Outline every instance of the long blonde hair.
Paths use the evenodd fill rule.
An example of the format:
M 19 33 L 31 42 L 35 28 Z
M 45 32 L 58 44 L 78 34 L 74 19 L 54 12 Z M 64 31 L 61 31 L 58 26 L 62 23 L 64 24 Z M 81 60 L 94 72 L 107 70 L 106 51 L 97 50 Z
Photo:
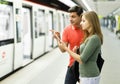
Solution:
M 103 44 L 103 36 L 100 25 L 99 19 L 97 15 L 94 11 L 89 11 L 84 13 L 83 12 L 82 17 L 84 14 L 84 16 L 88 21 L 91 25 L 92 27 L 92 32 L 90 34 L 89 32 L 85 30 L 84 33 L 85 33 L 83 41 L 84 42 L 87 37 L 94 34 L 97 34 L 101 40 L 101 44 Z

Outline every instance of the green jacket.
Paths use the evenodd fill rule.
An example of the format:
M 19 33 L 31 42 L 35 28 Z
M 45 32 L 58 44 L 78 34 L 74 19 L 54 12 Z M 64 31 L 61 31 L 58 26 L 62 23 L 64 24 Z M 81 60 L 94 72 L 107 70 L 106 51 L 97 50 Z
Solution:
M 82 45 L 81 43 L 80 50 L 80 57 L 83 63 L 81 64 L 79 64 L 79 68 L 80 76 L 83 77 L 95 77 L 99 75 L 100 73 L 98 68 L 96 62 L 98 55 L 99 51 L 100 53 L 101 47 L 101 41 L 99 37 L 97 36 L 99 35 L 94 35 L 90 36 Z

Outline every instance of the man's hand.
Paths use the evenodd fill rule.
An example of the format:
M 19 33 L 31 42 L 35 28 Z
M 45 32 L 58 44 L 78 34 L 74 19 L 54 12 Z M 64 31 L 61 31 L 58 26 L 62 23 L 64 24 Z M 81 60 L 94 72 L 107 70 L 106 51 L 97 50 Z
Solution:
M 60 33 L 54 30 L 50 30 L 53 34 L 53 36 L 56 40 L 61 41 L 60 34 Z
M 61 52 L 65 52 L 66 51 L 65 48 L 67 45 L 68 47 L 67 43 L 62 42 L 61 38 L 60 37 L 60 33 L 54 30 L 50 30 L 52 33 L 54 38 L 57 40 L 58 46 Z

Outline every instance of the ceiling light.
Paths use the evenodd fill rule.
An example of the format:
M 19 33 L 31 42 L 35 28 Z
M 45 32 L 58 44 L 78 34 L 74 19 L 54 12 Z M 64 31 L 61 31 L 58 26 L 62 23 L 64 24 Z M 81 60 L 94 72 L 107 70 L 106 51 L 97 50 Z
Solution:
M 58 0 L 61 2 L 65 4 L 70 7 L 74 6 L 78 5 L 77 4 L 70 0 Z

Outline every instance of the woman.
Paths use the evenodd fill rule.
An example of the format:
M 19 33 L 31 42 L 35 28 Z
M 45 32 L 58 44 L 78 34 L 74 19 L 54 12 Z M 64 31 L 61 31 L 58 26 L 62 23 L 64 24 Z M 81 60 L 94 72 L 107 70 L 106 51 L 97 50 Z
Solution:
M 101 45 L 103 44 L 103 36 L 101 31 L 100 24 L 97 14 L 93 11 L 91 11 L 83 13 L 82 18 L 82 20 L 80 24 L 81 24 L 82 28 L 85 33 L 85 35 L 82 43 L 80 47 L 80 55 L 79 55 L 72 51 L 68 48 L 66 47 L 68 46 L 65 46 L 64 42 L 59 42 L 61 47 L 63 47 L 75 60 L 79 62 L 80 79 L 80 84 L 99 84 L 100 77 L 100 73 L 98 68 L 96 62 L 98 56 L 98 52 L 99 53 L 101 49 Z M 74 52 L 76 49 L 76 47 L 74 47 Z

